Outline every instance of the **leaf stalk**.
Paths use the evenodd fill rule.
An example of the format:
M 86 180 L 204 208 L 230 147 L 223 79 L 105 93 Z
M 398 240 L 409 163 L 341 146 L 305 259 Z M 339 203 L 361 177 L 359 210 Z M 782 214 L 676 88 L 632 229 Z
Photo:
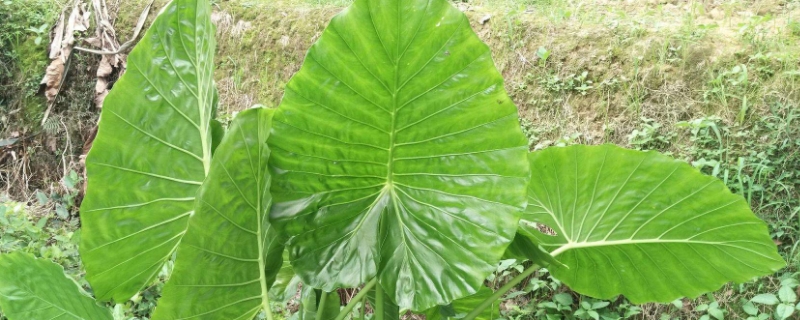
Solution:
M 336 320 L 344 320 L 347 316 L 358 303 L 364 299 L 368 293 L 377 283 L 377 278 L 374 278 L 366 284 L 359 292 L 356 296 L 353 297 L 335 319 Z M 322 319 L 318 317 L 317 319 Z
M 375 288 L 375 298 L 376 302 L 375 311 L 375 320 L 384 320 L 384 293 L 382 288 L 379 284 Z
M 540 268 L 540 265 L 534 264 L 526 269 L 520 274 L 507 283 L 499 289 L 491 296 L 482 301 L 480 305 L 466 316 L 463 320 L 473 320 L 477 318 L 481 313 L 485 309 L 490 306 L 518 284 L 521 282 Z
M 321 290 L 321 295 L 319 304 L 317 308 L 317 312 L 315 318 L 316 319 L 323 319 L 324 314 L 329 293 L 323 290 Z

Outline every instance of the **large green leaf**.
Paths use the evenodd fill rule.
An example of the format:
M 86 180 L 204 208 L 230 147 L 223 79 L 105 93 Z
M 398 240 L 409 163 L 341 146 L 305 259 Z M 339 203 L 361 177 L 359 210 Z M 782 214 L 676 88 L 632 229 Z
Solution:
M 606 145 L 550 148 L 530 154 L 531 175 L 528 208 L 521 221 L 522 231 L 547 249 L 569 269 L 556 265 L 549 266 L 552 273 L 576 291 L 600 298 L 610 298 L 622 293 L 634 303 L 653 301 L 667 302 L 683 296 L 694 297 L 702 293 L 714 290 L 729 281 L 743 282 L 757 276 L 772 273 L 784 265 L 764 223 L 753 214 L 742 197 L 731 193 L 720 180 L 702 174 L 687 164 L 654 152 L 641 152 Z M 540 223 L 551 227 L 556 235 L 547 235 L 529 222 Z
M 473 33 L 466 17 L 445 0 L 359 0 L 335 17 L 308 53 L 303 66 L 287 86 L 285 96 L 275 116 L 271 138 L 274 206 L 270 217 L 279 228 L 294 236 L 290 241 L 292 265 L 305 284 L 329 290 L 339 287 L 355 287 L 375 276 L 402 309 L 424 310 L 476 292 L 515 234 L 519 213 L 525 204 L 527 142 L 518 125 L 517 110 L 504 90 L 502 78 L 494 67 L 488 47 Z
M 125 301 L 149 284 L 174 251 L 186 230 L 188 219 L 192 212 L 195 194 L 210 166 L 213 127 L 209 124 L 214 115 L 215 91 L 213 80 L 214 29 L 209 17 L 210 7 L 208 1 L 174 0 L 165 9 L 129 56 L 127 72 L 115 85 L 106 99 L 99 124 L 99 131 L 86 161 L 88 181 L 87 193 L 81 209 L 82 232 L 81 255 L 87 270 L 87 277 L 99 299 Z
M 73 281 L 65 276 L 63 267 L 47 260 L 36 259 L 28 254 L 17 252 L 8 254 L 0 255 L 0 308 L 9 320 L 69 320 L 73 319 L 88 320 L 95 320 L 112 319 L 110 311 L 100 306 Z
M 175 268 L 152 319 L 252 319 L 259 310 L 269 311 L 268 290 L 282 264 L 283 240 L 269 223 L 267 218 L 272 200 L 269 192 L 270 178 L 267 165 L 270 151 L 266 144 L 273 110 L 258 108 L 239 113 L 216 151 L 207 180 L 199 190 L 194 213 L 190 221 L 188 230 L 179 247 Z

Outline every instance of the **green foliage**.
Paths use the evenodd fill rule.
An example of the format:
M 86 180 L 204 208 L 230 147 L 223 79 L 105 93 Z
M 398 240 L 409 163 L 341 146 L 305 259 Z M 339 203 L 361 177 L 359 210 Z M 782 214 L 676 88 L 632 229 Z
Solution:
M 0 255 L 0 283 L 0 307 L 7 316 L 13 319 L 58 319 L 97 320 L 112 319 L 110 312 L 106 309 L 96 304 L 94 300 L 84 292 L 80 288 L 75 282 L 64 275 L 64 269 L 51 261 L 36 259 L 30 255 L 19 252 Z
M 20 252 L 33 255 L 42 260 L 49 260 L 62 266 L 68 277 L 76 282 L 86 290 L 90 288 L 83 271 L 78 249 L 80 238 L 79 222 L 77 218 L 62 219 L 58 213 L 50 206 L 27 206 L 21 203 L 9 202 L 0 202 L 0 256 L 13 252 Z M 124 304 L 114 305 L 113 312 L 115 319 L 135 320 L 148 319 L 160 294 L 163 283 L 171 271 L 168 264 L 158 275 L 159 282 L 147 288 Z M 0 319 L 6 319 L 0 309 Z M 65 180 L 71 179 L 68 174 Z
M 759 320 L 763 318 L 767 318 L 771 315 L 773 319 L 781 320 L 793 318 L 791 317 L 800 312 L 800 304 L 798 301 L 796 290 L 799 286 L 797 278 L 793 277 L 789 277 L 782 280 L 779 291 L 777 295 L 769 293 L 762 294 L 758 294 L 748 301 L 744 303 L 742 307 L 746 314 L 749 315 L 748 320 Z M 757 305 L 762 306 L 761 310 Z M 767 311 L 762 312 L 763 308 Z
M 639 152 L 607 146 L 575 146 L 564 148 L 551 148 L 532 153 L 530 157 L 532 175 L 538 178 L 529 185 L 529 205 L 522 219 L 520 232 L 549 250 L 554 257 L 566 266 L 552 265 L 550 271 L 574 290 L 599 298 L 611 298 L 621 294 L 635 303 L 654 301 L 667 302 L 683 296 L 693 297 L 718 288 L 730 280 L 743 282 L 759 275 L 776 271 L 785 265 L 768 235 L 766 225 L 752 213 L 743 198 L 732 194 L 719 179 L 702 175 L 689 165 L 654 152 Z M 554 230 L 554 234 L 543 233 L 534 223 L 545 224 Z
M 77 209 L 75 206 L 75 200 L 79 193 L 78 186 L 82 181 L 82 179 L 74 170 L 70 170 L 68 174 L 61 179 L 61 184 L 63 188 L 62 192 L 51 191 L 48 195 L 40 190 L 37 190 L 36 195 L 39 205 L 46 206 L 50 205 L 52 203 L 55 207 L 55 211 L 58 217 L 63 220 L 67 220 L 70 216 L 72 211 Z
M 376 276 L 401 309 L 420 311 L 475 293 L 513 237 L 528 178 L 525 158 L 527 143 L 520 131 L 516 108 L 506 94 L 500 74 L 495 70 L 490 52 L 471 29 L 465 15 L 443 0 L 373 1 L 360 0 L 335 17 L 308 54 L 303 66 L 287 85 L 286 94 L 275 116 L 271 138 L 274 206 L 270 215 L 275 226 L 292 236 L 289 245 L 293 267 L 304 283 L 325 290 L 357 286 Z
M 455 301 L 445 306 L 440 306 L 430 309 L 424 313 L 427 320 L 435 320 L 458 319 L 464 318 L 469 312 L 473 310 L 482 302 L 486 299 L 491 297 L 494 292 L 490 289 L 486 287 L 481 287 L 478 292 L 472 295 Z M 500 314 L 499 306 L 499 302 L 486 309 L 479 315 L 479 319 L 492 319 L 499 318 Z
M 100 300 L 126 301 L 149 284 L 172 256 L 186 230 L 197 190 L 209 170 L 214 136 L 216 122 L 212 121 L 216 112 L 217 93 L 213 84 L 214 28 L 210 20 L 210 7 L 206 1 L 174 1 L 154 23 L 128 57 L 128 70 L 105 100 L 97 135 L 86 161 L 88 186 L 82 209 L 83 236 L 81 240 L 81 254 L 87 270 L 87 276 Z
M 660 150 L 667 149 L 670 145 L 675 134 L 665 133 L 664 130 L 663 125 L 650 118 L 640 117 L 641 122 L 638 128 L 633 130 L 628 136 L 628 143 L 639 150 Z
M 718 73 L 716 77 L 709 82 L 709 90 L 704 92 L 704 99 L 714 99 L 726 108 L 732 107 L 732 104 L 738 104 L 739 109 L 736 118 L 737 123 L 742 124 L 748 114 L 749 106 L 748 98 L 753 94 L 752 90 L 756 87 L 750 82 L 748 68 L 745 64 L 741 64 L 733 67 L 729 70 L 724 70 Z
M 175 268 L 152 319 L 165 319 L 186 318 L 203 316 L 218 319 L 251 319 L 260 311 L 272 313 L 268 292 L 282 264 L 281 256 L 285 241 L 269 223 L 267 217 L 272 201 L 269 191 L 271 181 L 267 166 L 270 150 L 265 146 L 271 127 L 272 110 L 258 108 L 245 111 L 237 115 L 217 150 L 218 154 L 212 161 L 207 181 L 198 192 L 195 209 L 186 234 L 178 248 Z M 186 301 L 192 302 L 190 307 L 186 308 Z
M 62 0 L 2 0 L 0 4 L 0 116 L 0 134 L 5 133 L 8 127 L 17 129 L 32 124 L 39 115 L 43 100 L 34 96 L 38 90 L 40 81 L 48 62 L 46 47 L 48 40 L 49 27 L 60 11 Z
M 77 278 L 80 273 L 76 269 L 80 264 L 80 259 L 78 253 L 78 246 L 79 234 L 76 230 L 78 225 L 77 219 L 63 220 L 50 217 L 50 211 L 36 219 L 24 204 L 11 202 L 1 202 L 0 207 L 0 250 L 0 254 L 15 252 L 25 252 L 46 259 L 52 260 L 66 267 L 70 275 Z
M 526 319 L 570 319 L 577 318 L 576 312 L 583 318 L 592 319 L 594 314 L 588 311 L 595 311 L 602 320 L 640 319 L 643 308 L 631 304 L 626 299 L 616 299 L 609 301 L 604 301 L 576 295 L 572 293 L 563 291 L 564 287 L 560 281 L 552 276 L 547 269 L 540 269 L 537 277 L 532 277 L 528 283 L 504 297 L 503 308 L 501 312 L 502 317 L 497 319 L 521 320 Z
M 339 312 L 340 306 L 339 296 L 335 292 L 331 293 L 324 292 L 321 290 L 308 287 L 304 287 L 301 292 L 301 303 L 302 307 L 298 315 L 298 320 L 333 320 Z
M 677 129 L 688 130 L 690 143 L 676 151 L 690 160 L 694 166 L 706 173 L 721 179 L 736 193 L 745 197 L 758 214 L 766 218 L 770 224 L 773 236 L 788 243 L 797 243 L 797 231 L 800 226 L 796 213 L 800 206 L 800 200 L 797 196 L 800 174 L 795 168 L 800 168 L 800 159 L 794 150 L 800 145 L 800 115 L 794 106 L 780 104 L 776 104 L 768 115 L 754 120 L 750 126 L 743 127 L 726 125 L 719 117 L 707 117 L 679 123 Z M 797 253 L 796 249 L 786 247 L 790 257 L 795 257 Z
M 633 301 L 669 301 L 681 296 L 695 296 L 731 280 L 744 281 L 783 266 L 763 223 L 753 216 L 742 197 L 731 194 L 719 180 L 702 175 L 688 165 L 653 152 L 643 153 L 610 146 L 550 148 L 530 154 L 514 108 L 485 46 L 476 37 L 463 15 L 443 0 L 385 0 L 380 6 L 361 0 L 335 18 L 306 57 L 306 64 L 288 85 L 286 96 L 269 129 L 269 110 L 252 110 L 238 116 L 223 140 L 219 124 L 214 120 L 216 96 L 213 87 L 213 45 L 208 6 L 204 1 L 176 0 L 165 10 L 128 60 L 130 71 L 115 85 L 101 121 L 100 133 L 87 162 L 90 188 L 84 204 L 83 252 L 98 298 L 124 300 L 151 283 L 157 274 L 170 274 L 172 254 L 178 246 L 176 265 L 155 318 L 193 317 L 272 318 L 268 289 L 279 273 L 284 232 L 293 273 L 282 272 L 280 286 L 290 287 L 294 272 L 304 281 L 299 318 L 345 319 L 357 303 L 373 305 L 376 319 L 395 319 L 401 310 L 430 311 L 430 317 L 474 319 L 494 315 L 501 296 L 523 283 L 507 300 L 541 289 L 550 297 L 528 313 L 544 318 L 617 319 L 632 317 L 641 311 L 623 301 L 617 305 L 556 290 L 562 280 L 580 292 L 603 298 L 624 294 Z M 514 257 L 528 257 L 561 280 L 522 282 L 541 269 L 538 265 L 506 260 L 496 266 L 511 242 Z M 775 313 L 786 319 L 796 281 L 777 296 Z M 564 90 L 586 95 L 593 87 L 586 71 Z M 337 287 L 364 287 L 341 312 Z M 725 313 L 714 300 L 696 309 L 716 319 Z M 715 128 L 715 122 L 689 123 L 698 138 Z M 571 145 L 583 137 L 576 133 L 552 142 L 558 146 Z M 483 287 L 486 277 L 506 283 L 495 290 Z M 527 195 L 528 208 L 520 225 L 516 224 Z M 737 225 L 737 233 L 722 232 Z M 638 136 L 657 137 L 652 131 Z M 515 238 L 530 241 L 519 246 Z
M 572 74 L 562 77 L 556 75 L 552 75 L 548 78 L 544 78 L 539 81 L 540 85 L 550 92 L 563 94 L 568 93 L 576 93 L 582 95 L 586 95 L 590 90 L 594 89 L 594 82 L 588 78 L 588 71 L 584 71 L 579 74 Z
M 49 0 L 17 1 L 3 0 L 0 7 L 0 44 L 0 81 L 10 78 L 17 73 L 15 67 L 27 72 L 29 67 L 35 67 L 26 63 L 25 59 L 30 59 L 25 54 L 23 46 L 32 45 L 36 47 L 46 45 L 48 28 L 60 6 L 58 1 Z M 39 50 L 34 56 L 45 57 L 44 50 Z

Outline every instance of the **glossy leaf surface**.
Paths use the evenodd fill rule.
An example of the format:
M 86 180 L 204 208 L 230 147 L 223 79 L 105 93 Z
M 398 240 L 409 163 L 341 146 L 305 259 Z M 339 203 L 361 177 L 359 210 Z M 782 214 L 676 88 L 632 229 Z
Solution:
M 27 254 L 19 252 L 0 255 L 0 308 L 9 320 L 94 320 L 113 319 L 109 310 L 96 304 L 93 298 L 89 296 L 71 279 L 67 278 L 61 266 L 49 261 L 35 258 Z
M 194 213 L 189 223 L 189 228 L 179 247 L 174 271 L 164 290 L 153 319 L 253 319 L 256 313 L 269 307 L 268 290 L 282 264 L 283 241 L 267 219 L 272 200 L 269 192 L 270 178 L 267 165 L 270 151 L 266 144 L 273 110 L 258 108 L 239 113 L 232 123 L 215 154 L 207 180 L 199 190 Z
M 104 103 L 97 137 L 86 160 L 88 181 L 87 194 L 81 208 L 82 235 L 81 256 L 86 267 L 88 280 L 92 285 L 99 300 L 125 301 L 145 287 L 172 255 L 186 230 L 188 218 L 192 211 L 196 193 L 210 166 L 213 130 L 211 124 L 216 94 L 213 82 L 214 29 L 210 21 L 210 6 L 207 1 L 173 0 L 155 21 L 129 56 L 127 71 L 110 92 Z
M 600 298 L 611 298 L 621 293 L 635 303 L 654 301 L 667 302 L 683 296 L 692 297 L 718 288 L 728 281 L 744 282 L 754 277 L 771 273 L 784 266 L 765 224 L 753 214 L 742 197 L 731 193 L 720 180 L 702 174 L 688 164 L 654 152 L 641 152 L 606 145 L 550 148 L 530 154 L 532 180 L 529 186 L 529 205 L 520 223 L 526 233 L 570 269 L 552 265 L 549 270 L 558 278 L 578 292 Z M 529 221 L 545 224 L 553 229 L 555 236 L 546 235 L 530 225 Z
M 449 318 L 454 319 L 462 318 L 474 310 L 485 300 L 493 295 L 494 293 L 489 287 L 482 287 L 476 294 L 454 301 L 450 306 L 438 306 L 428 310 L 424 313 L 427 320 L 444 320 Z M 488 320 L 500 318 L 500 310 L 499 306 L 501 301 L 498 301 L 491 306 L 485 309 L 476 319 L 479 320 Z
M 515 234 L 519 213 L 525 204 L 527 142 L 519 127 L 517 110 L 503 88 L 503 80 L 494 67 L 488 47 L 473 33 L 466 17 L 445 0 L 359 0 L 335 17 L 308 53 L 303 66 L 287 86 L 285 96 L 275 117 L 271 136 L 274 207 L 270 217 L 279 228 L 295 237 L 290 241 L 292 265 L 305 284 L 329 290 L 339 287 L 356 287 L 376 276 L 395 302 L 403 309 L 424 310 L 476 292 Z

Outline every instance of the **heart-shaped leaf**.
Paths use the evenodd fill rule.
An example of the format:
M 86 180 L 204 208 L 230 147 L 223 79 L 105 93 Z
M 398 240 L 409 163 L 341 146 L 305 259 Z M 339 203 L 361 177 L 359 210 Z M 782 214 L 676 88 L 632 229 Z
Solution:
M 720 180 L 702 174 L 688 164 L 654 152 L 641 152 L 605 145 L 550 148 L 530 154 L 531 176 L 528 208 L 520 223 L 525 232 L 569 268 L 551 265 L 550 272 L 576 291 L 599 298 L 610 298 L 622 293 L 634 303 L 653 301 L 668 302 L 683 296 L 694 297 L 702 293 L 714 290 L 729 281 L 743 282 L 757 276 L 772 273 L 785 265 L 769 236 L 765 223 L 756 217 L 742 197 L 731 193 Z M 547 235 L 527 222 L 543 223 L 553 229 L 556 235 Z
M 760 294 L 753 297 L 750 301 L 756 303 L 766 305 L 775 305 L 779 303 L 780 301 L 776 295 L 769 293 L 763 293 L 765 294 Z
M 775 315 L 776 319 L 780 320 L 789 319 L 793 314 L 795 310 L 794 306 L 790 304 L 780 304 L 776 307 L 775 311 Z
M 18 252 L 0 255 L 0 307 L 7 318 L 11 320 L 46 319 L 97 320 L 113 319 L 109 310 L 100 306 L 73 281 L 65 276 L 63 267 L 50 261 L 35 258 L 27 254 Z
M 210 166 L 213 130 L 210 122 L 214 115 L 216 92 L 213 83 L 214 28 L 210 21 L 210 6 L 208 1 L 174 0 L 164 10 L 128 57 L 127 71 L 115 85 L 105 100 L 97 136 L 86 159 L 88 188 L 81 209 L 82 235 L 81 256 L 87 271 L 87 279 L 92 285 L 99 300 L 125 301 L 149 284 L 173 253 L 186 230 L 187 222 L 192 211 L 196 193 Z
M 252 319 L 259 310 L 270 312 L 268 292 L 282 263 L 283 240 L 271 226 L 267 218 L 272 199 L 269 192 L 270 178 L 267 165 L 270 151 L 266 144 L 273 110 L 258 108 L 239 113 L 232 123 L 215 154 L 207 180 L 199 190 L 194 213 L 190 221 L 188 230 L 179 247 L 175 268 L 152 319 L 172 319 L 206 317 L 217 319 Z
M 293 236 L 289 243 L 293 267 L 305 284 L 326 290 L 357 286 L 375 276 L 401 309 L 424 310 L 476 292 L 515 234 L 519 213 L 525 204 L 527 142 L 519 126 L 517 110 L 503 88 L 503 79 L 494 67 L 488 47 L 474 34 L 466 17 L 445 0 L 359 0 L 335 17 L 308 53 L 303 66 L 287 86 L 285 96 L 275 116 L 271 138 L 274 206 L 270 216 L 276 226 Z

